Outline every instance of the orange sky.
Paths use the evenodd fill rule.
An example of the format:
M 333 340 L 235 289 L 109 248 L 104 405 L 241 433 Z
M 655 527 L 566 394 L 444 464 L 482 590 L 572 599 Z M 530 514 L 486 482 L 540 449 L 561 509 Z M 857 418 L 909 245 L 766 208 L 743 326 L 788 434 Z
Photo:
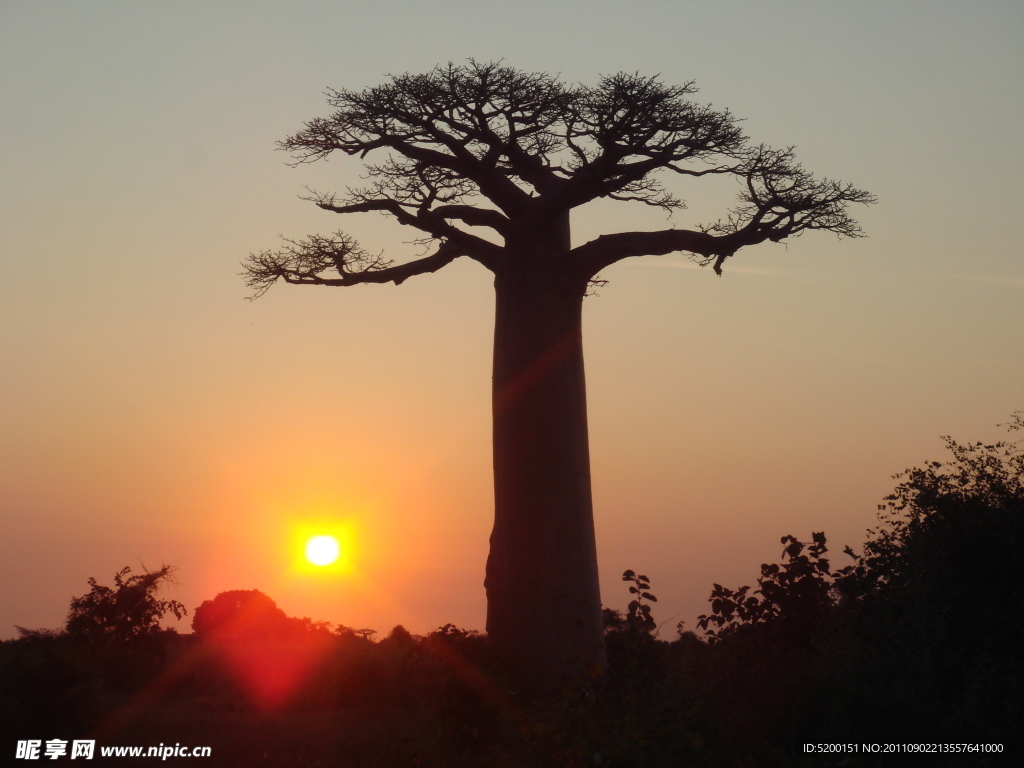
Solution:
M 90 575 L 107 584 L 121 567 L 178 566 L 173 596 L 189 608 L 230 589 L 261 589 L 290 614 L 386 632 L 397 623 L 421 633 L 448 622 L 483 629 L 483 565 L 491 516 L 489 393 L 492 297 L 488 273 L 462 262 L 403 284 L 340 290 L 277 286 L 256 303 L 246 302 L 238 261 L 287 237 L 346 228 L 368 248 L 398 259 L 416 252 L 393 223 L 371 216 L 341 219 L 297 199 L 306 184 L 327 191 L 358 183 L 359 162 L 341 159 L 291 170 L 273 144 L 327 110 L 323 90 L 377 85 L 388 74 L 476 56 L 584 82 L 617 70 L 660 73 L 667 82 L 699 81 L 698 99 L 733 110 L 755 141 L 790 145 L 810 170 L 875 192 L 880 204 L 856 212 L 870 238 L 844 242 L 823 234 L 739 254 L 721 279 L 678 256 L 629 260 L 606 271 L 610 284 L 584 308 L 594 487 L 604 603 L 619 608 L 628 601 L 621 571 L 638 568 L 651 578 L 665 632 L 702 612 L 712 583 L 751 584 L 761 562 L 778 559 L 780 536 L 825 530 L 836 550 L 861 543 L 894 472 L 942 454 L 940 435 L 995 440 L 1012 411 L 1024 407 L 1024 264 L 1019 126 L 1024 122 L 1024 10 L 1018 3 L 777 3 L 768 17 L 753 2 L 640 2 L 625 21 L 613 3 L 525 4 L 470 4 L 220 3 L 133 4 L 102 0 L 86 6 L 9 2 L 0 7 L 0 173 L 3 278 L 0 282 L 0 638 L 14 636 L 14 626 L 56 627 Z M 294 568 L 296 530 L 342 528 L 352 537 L 351 568 L 325 574 Z M 619 202 L 580 211 L 572 222 L 578 243 L 608 231 L 666 226 L 661 213 Z M 722 214 L 735 189 L 697 182 L 678 189 L 690 206 L 672 221 L 683 227 Z M 453 17 L 464 26 L 456 40 L 445 30 Z

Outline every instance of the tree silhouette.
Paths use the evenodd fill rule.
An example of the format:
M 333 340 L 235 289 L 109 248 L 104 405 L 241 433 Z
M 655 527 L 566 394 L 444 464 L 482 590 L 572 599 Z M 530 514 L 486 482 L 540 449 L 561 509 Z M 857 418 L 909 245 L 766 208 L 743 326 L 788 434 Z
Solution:
M 200 637 L 209 637 L 264 640 L 287 635 L 291 629 L 290 620 L 271 598 L 257 590 L 234 590 L 220 593 L 212 600 L 205 601 L 195 609 L 192 622 L 193 632 Z
M 493 375 L 493 429 L 495 516 L 485 582 L 488 600 L 487 631 L 493 645 L 524 683 L 553 688 L 571 671 L 603 661 L 602 624 L 592 510 L 581 322 L 582 300 L 601 269 L 628 257 L 684 252 L 721 275 L 723 262 L 743 247 L 819 229 L 854 238 L 862 233 L 846 207 L 874 200 L 870 194 L 830 179 L 815 179 L 796 162 L 791 148 L 779 150 L 747 142 L 731 113 L 692 102 L 693 82 L 674 87 L 636 73 L 605 76 L 594 86 L 567 84 L 550 75 L 473 62 L 436 68 L 426 74 L 393 76 L 387 84 L 361 91 L 329 91 L 333 115 L 308 122 L 303 130 L 279 143 L 301 164 L 339 153 L 380 159 L 366 163 L 369 184 L 341 195 L 313 192 L 309 199 L 323 210 L 343 214 L 379 211 L 419 231 L 423 247 L 437 246 L 428 254 L 399 265 L 367 251 L 343 232 L 287 242 L 283 249 L 251 254 L 244 272 L 255 299 L 279 279 L 294 284 L 340 286 L 404 281 L 413 276 L 436 271 L 458 258 L 469 258 L 493 271 L 496 299 Z M 725 174 L 739 180 L 739 203 L 720 218 L 693 228 L 606 234 L 574 247 L 570 239 L 570 211 L 600 198 L 640 202 L 672 213 L 684 206 L 659 180 L 664 171 L 688 178 Z
M 109 639 L 125 641 L 156 634 L 161 631 L 159 622 L 168 613 L 180 619 L 188 612 L 179 601 L 156 599 L 156 593 L 174 572 L 172 566 L 164 566 L 157 571 L 131 575 L 131 569 L 127 566 L 115 575 L 113 588 L 98 584 L 95 578 L 88 579 L 91 589 L 89 593 L 72 599 L 66 623 L 66 631 L 70 637 L 91 640 Z

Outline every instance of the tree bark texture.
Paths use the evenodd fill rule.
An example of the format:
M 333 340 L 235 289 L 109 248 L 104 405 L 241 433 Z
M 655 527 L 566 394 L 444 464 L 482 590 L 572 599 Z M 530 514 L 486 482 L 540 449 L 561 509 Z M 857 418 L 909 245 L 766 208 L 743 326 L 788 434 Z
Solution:
M 560 274 L 558 260 L 525 259 L 496 276 L 496 311 L 493 386 L 493 428 L 495 515 L 485 581 L 488 601 L 487 634 L 520 689 L 549 694 L 582 679 L 588 668 L 597 673 L 604 662 L 604 645 L 592 504 L 581 317 L 587 279 Z

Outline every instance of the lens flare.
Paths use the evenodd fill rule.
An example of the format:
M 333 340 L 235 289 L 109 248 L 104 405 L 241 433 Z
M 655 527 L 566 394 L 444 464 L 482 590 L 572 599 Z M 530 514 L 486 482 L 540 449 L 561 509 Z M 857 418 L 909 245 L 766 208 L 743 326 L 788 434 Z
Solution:
M 340 546 L 337 538 L 329 535 L 317 535 L 308 539 L 305 546 L 305 556 L 308 562 L 314 565 L 321 566 L 329 565 L 338 560 L 340 553 Z

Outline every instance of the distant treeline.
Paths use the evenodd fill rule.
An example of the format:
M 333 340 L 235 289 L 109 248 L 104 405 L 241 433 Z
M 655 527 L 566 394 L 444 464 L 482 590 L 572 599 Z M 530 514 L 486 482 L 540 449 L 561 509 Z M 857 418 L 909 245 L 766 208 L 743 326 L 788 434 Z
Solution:
M 21 638 L 0 645 L 4 748 L 13 757 L 17 739 L 95 738 L 98 743 L 212 745 L 210 765 L 339 766 L 674 766 L 889 765 L 904 759 L 863 755 L 861 744 L 1002 745 L 1002 753 L 969 752 L 967 757 L 933 754 L 927 765 L 983 765 L 1021 758 L 1015 735 L 1024 731 L 1024 617 L 1019 561 L 1024 543 L 1024 456 L 1015 443 L 959 444 L 947 438 L 949 458 L 902 473 L 859 553 L 848 547 L 835 559 L 821 531 L 804 541 L 784 535 L 779 563 L 763 564 L 756 585 L 733 588 L 715 584 L 696 633 L 679 628 L 671 640 L 656 633 L 656 597 L 647 575 L 626 571 L 631 599 L 625 612 L 605 609 L 608 667 L 554 699 L 526 702 L 492 658 L 485 635 L 447 625 L 421 638 L 397 627 L 377 641 L 373 632 L 289 617 L 269 597 L 255 590 L 224 592 L 193 611 L 191 636 L 159 627 L 163 615 L 184 615 L 183 605 L 156 597 L 172 569 L 137 575 L 125 568 L 108 588 L 90 579 L 91 592 L 74 600 L 63 630 L 21 630 Z M 858 752 L 808 757 L 800 751 L 805 744 L 858 744 Z M 1022 428 L 1019 413 L 1010 428 Z

